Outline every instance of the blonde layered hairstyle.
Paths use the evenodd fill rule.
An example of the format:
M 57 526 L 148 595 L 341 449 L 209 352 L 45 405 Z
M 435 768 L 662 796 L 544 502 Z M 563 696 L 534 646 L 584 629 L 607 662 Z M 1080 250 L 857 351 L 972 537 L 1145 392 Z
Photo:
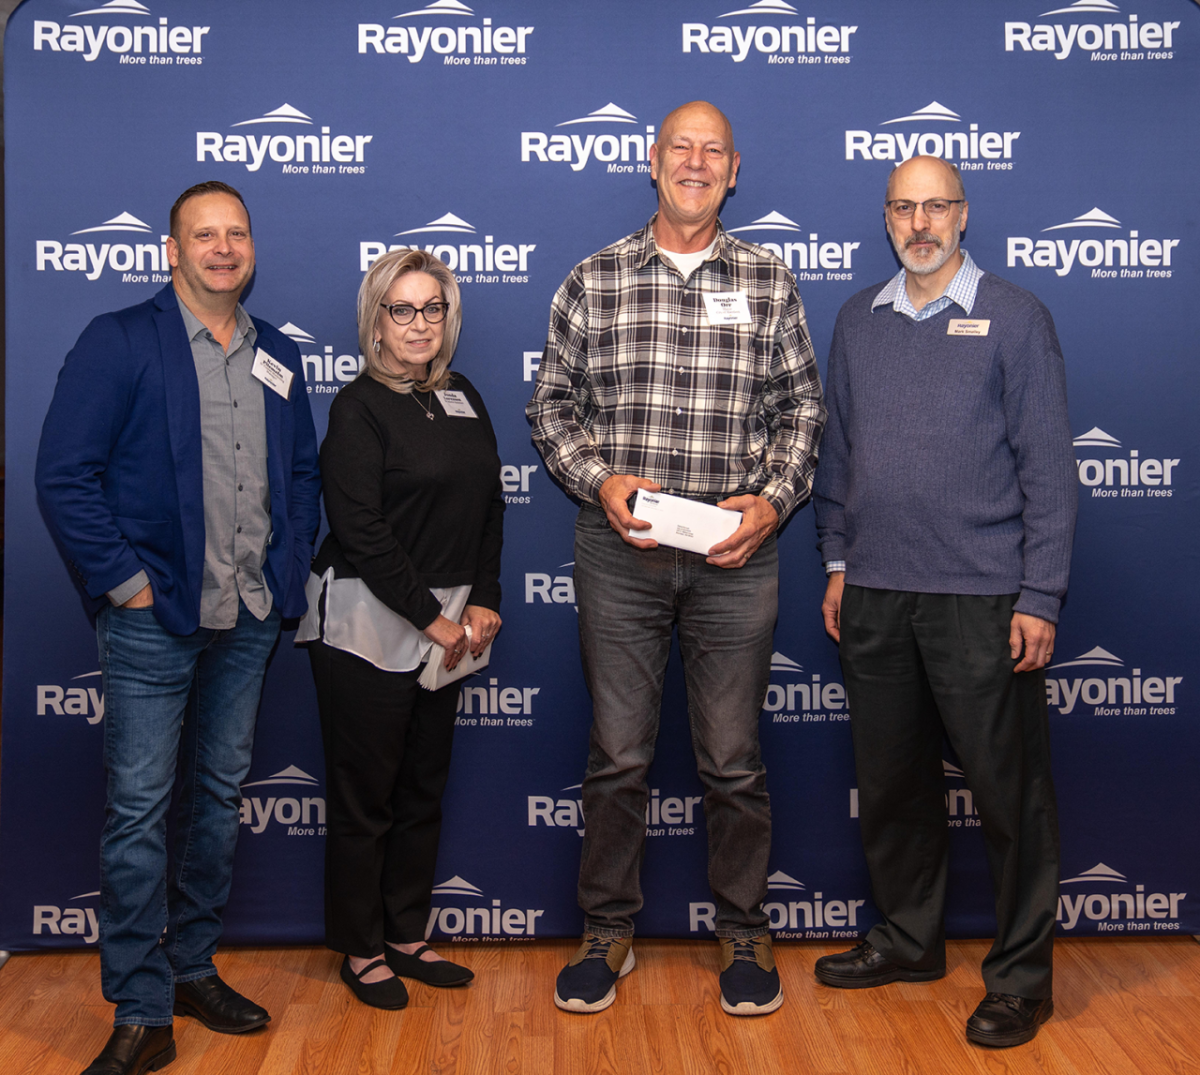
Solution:
M 415 390 L 429 392 L 446 388 L 450 381 L 449 366 L 455 352 L 461 328 L 462 316 L 460 292 L 454 275 L 443 262 L 431 253 L 416 249 L 397 249 L 384 254 L 371 265 L 360 287 L 357 303 L 357 314 L 360 352 L 365 360 L 364 372 L 398 393 L 406 394 Z M 375 346 L 375 330 L 378 318 L 391 316 L 382 306 L 385 297 L 395 282 L 402 276 L 414 272 L 421 272 L 433 277 L 438 283 L 444 300 L 449 306 L 445 320 L 442 346 L 430 363 L 427 380 L 418 383 L 405 375 L 395 373 L 387 368 Z

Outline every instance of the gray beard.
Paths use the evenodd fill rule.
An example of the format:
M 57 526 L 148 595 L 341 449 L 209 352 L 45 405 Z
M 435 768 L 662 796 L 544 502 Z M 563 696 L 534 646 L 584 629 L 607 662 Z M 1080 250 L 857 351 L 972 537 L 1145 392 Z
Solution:
M 906 248 L 893 239 L 893 245 L 902 264 L 907 271 L 916 275 L 928 275 L 936 272 L 943 267 L 959 248 L 959 238 L 956 232 L 951 241 L 942 245 L 940 249 L 928 259 L 919 259 L 910 253 Z M 918 234 L 923 238 L 930 237 L 936 241 L 936 237 L 927 232 Z

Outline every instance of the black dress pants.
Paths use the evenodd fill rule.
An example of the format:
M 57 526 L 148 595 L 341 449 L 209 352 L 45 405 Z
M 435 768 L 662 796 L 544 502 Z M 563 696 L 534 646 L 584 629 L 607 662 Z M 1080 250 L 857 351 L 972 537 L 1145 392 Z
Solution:
M 361 959 L 380 954 L 386 941 L 399 944 L 423 941 L 430 909 L 442 817 L 441 803 L 449 769 L 459 684 L 453 683 L 433 693 L 418 686 L 419 671 L 400 673 L 382 671 L 360 657 L 316 641 L 308 647 L 317 693 L 326 762 L 327 820 L 325 871 L 326 944 L 332 949 Z
M 868 589 L 847 585 L 842 598 L 840 650 L 855 749 L 861 831 L 876 904 L 884 918 L 866 938 L 887 958 L 910 969 L 940 969 L 945 967 L 944 907 L 949 847 L 943 764 L 943 734 L 947 735 L 959 758 L 979 815 L 994 887 L 998 935 L 982 966 L 985 989 L 1035 999 L 1052 993 L 1052 948 L 1058 897 L 1059 841 L 1050 759 L 1045 677 L 1041 670 L 1014 675 L 1008 640 L 1015 595 L 967 596 Z

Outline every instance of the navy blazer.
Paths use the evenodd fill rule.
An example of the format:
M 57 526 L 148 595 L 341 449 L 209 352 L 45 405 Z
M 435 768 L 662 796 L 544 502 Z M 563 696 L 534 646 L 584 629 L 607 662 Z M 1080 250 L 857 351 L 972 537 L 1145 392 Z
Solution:
M 106 599 L 106 593 L 145 569 L 153 591 L 155 619 L 169 632 L 183 636 L 198 629 L 205 545 L 199 387 L 190 345 L 174 288 L 170 283 L 149 301 L 93 319 L 65 359 L 42 431 L 35 476 L 39 502 L 51 532 L 96 612 Z M 301 616 L 306 608 L 304 590 L 319 522 L 320 483 L 316 440 L 300 355 L 294 342 L 255 317 L 258 346 L 295 373 L 287 400 L 263 385 L 272 531 L 268 542 L 263 576 L 284 618 Z

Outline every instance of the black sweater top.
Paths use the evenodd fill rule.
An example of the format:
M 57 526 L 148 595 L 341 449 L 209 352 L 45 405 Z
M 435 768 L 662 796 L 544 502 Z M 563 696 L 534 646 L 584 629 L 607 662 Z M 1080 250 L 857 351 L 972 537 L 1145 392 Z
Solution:
M 331 405 L 327 435 L 319 451 L 324 499 L 330 530 L 314 562 L 313 571 L 321 576 L 332 566 L 336 578 L 361 577 L 378 600 L 423 631 L 442 611 L 430 589 L 471 585 L 468 603 L 498 611 L 501 593 L 499 580 L 504 504 L 495 434 L 482 399 L 466 377 L 454 373 L 449 389 L 463 392 L 479 418 L 449 417 L 433 393 L 399 394 L 365 374 L 341 389 Z

